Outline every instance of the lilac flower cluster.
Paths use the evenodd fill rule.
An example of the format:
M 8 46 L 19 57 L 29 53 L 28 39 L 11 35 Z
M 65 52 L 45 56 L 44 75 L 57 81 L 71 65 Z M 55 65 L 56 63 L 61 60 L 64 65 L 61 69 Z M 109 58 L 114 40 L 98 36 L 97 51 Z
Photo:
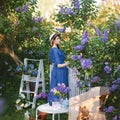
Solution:
M 112 106 L 108 106 L 110 107 L 104 109 L 105 112 L 110 113 L 114 111 L 116 109 Z
M 23 7 L 19 7 L 15 8 L 15 11 L 18 12 L 27 12 L 29 8 L 30 4 L 28 3 L 26 3 Z
M 113 92 L 119 87 L 120 83 L 120 78 L 118 78 L 112 82 L 112 86 L 110 87 L 110 91 Z
M 34 22 L 42 22 L 43 21 L 43 17 L 39 16 L 41 17 L 35 18 L 37 17 L 33 17 L 32 20 Z
M 63 83 L 62 84 L 58 83 L 58 84 L 55 88 L 51 89 L 51 92 L 53 92 L 53 94 L 61 97 L 62 98 L 68 97 L 66 96 L 69 94 L 70 90 L 70 88 L 68 87 Z
M 95 30 L 98 36 L 101 37 L 102 37 L 102 41 L 105 42 L 108 40 L 108 31 L 106 30 L 104 30 L 104 34 L 102 35 L 101 31 L 97 28 L 95 28 Z
M 69 8 L 62 6 L 60 9 L 59 13 L 63 15 L 76 15 L 76 12 L 72 12 L 74 11 L 70 8 Z
M 111 66 L 106 65 L 104 68 L 104 71 L 108 74 L 110 74 L 112 70 L 110 67 Z
M 92 66 L 92 60 L 90 59 L 82 59 L 80 60 L 82 69 L 90 69 Z
M 40 92 L 36 97 L 36 99 L 48 99 L 49 94 L 48 96 L 48 94 L 44 92 Z
M 80 9 L 80 5 L 79 0 L 75 0 L 73 3 L 74 6 L 76 10 L 79 10 Z
M 99 82 L 100 78 L 99 76 L 94 76 L 92 80 L 91 81 L 92 83 L 96 83 Z
M 61 28 L 57 28 L 55 29 L 61 33 L 64 33 L 66 29 L 65 27 Z

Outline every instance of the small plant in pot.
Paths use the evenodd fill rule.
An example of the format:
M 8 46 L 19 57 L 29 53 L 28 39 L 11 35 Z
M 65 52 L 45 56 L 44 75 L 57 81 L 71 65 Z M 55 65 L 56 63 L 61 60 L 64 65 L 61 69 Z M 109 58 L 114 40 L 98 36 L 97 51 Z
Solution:
M 47 102 L 48 98 L 48 94 L 44 92 L 40 92 L 36 97 L 37 100 L 39 100 L 38 106 L 39 105 Z M 46 120 L 47 116 L 47 113 L 43 112 L 38 112 L 38 119 L 42 120 Z

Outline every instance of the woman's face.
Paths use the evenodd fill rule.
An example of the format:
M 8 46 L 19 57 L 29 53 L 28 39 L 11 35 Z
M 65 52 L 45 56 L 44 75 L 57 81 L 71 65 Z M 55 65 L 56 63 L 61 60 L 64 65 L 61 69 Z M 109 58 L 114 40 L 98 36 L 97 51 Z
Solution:
M 54 44 L 59 45 L 61 42 L 60 37 L 58 35 L 53 42 Z

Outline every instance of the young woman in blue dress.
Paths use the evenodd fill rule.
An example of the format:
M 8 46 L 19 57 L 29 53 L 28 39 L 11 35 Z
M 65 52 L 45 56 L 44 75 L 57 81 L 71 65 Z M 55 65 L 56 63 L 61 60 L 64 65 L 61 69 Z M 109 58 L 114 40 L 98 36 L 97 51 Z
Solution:
M 49 52 L 49 57 L 51 62 L 53 66 L 51 72 L 50 88 L 50 90 L 51 91 L 51 89 L 52 89 L 58 85 L 59 82 L 60 84 L 63 83 L 67 86 L 68 86 L 68 69 L 67 67 L 69 64 L 68 60 L 66 63 L 65 61 L 66 57 L 64 53 L 60 48 L 61 38 L 60 40 L 60 35 L 56 33 L 53 33 L 50 37 L 50 42 L 52 47 Z M 55 101 L 59 99 L 59 97 L 54 96 L 52 92 L 51 93 L 50 91 L 48 102 L 49 101 Z

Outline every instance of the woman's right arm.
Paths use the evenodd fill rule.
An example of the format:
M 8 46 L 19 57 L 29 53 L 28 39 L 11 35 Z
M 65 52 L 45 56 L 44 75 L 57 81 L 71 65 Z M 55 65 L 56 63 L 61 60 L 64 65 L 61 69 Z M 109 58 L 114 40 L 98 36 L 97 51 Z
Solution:
M 66 62 L 62 64 L 58 64 L 57 67 L 60 68 L 70 65 L 69 64 L 68 60 L 67 62 Z

